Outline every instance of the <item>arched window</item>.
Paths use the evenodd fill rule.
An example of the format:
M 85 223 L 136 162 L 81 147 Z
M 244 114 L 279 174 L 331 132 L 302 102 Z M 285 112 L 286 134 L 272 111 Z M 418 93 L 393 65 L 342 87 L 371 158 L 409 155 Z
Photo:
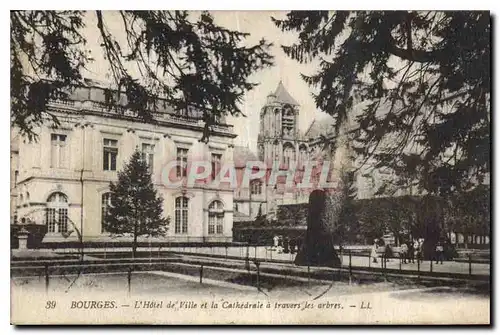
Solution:
M 47 233 L 54 233 L 56 232 L 63 233 L 67 232 L 68 226 L 68 199 L 63 193 L 58 192 L 51 194 L 47 201 L 46 215 Z
M 259 180 L 253 180 L 251 183 L 251 194 L 254 195 L 258 195 L 262 194 L 262 182 Z
M 175 200 L 175 234 L 188 234 L 188 207 L 189 199 L 186 197 L 177 197 Z
M 307 148 L 303 143 L 299 148 L 299 158 L 300 162 L 302 165 L 303 166 L 308 159 L 307 154 Z
M 279 157 L 280 159 L 280 154 L 279 143 L 276 139 L 274 142 L 273 150 L 274 158 L 275 161 L 280 160 Z
M 209 210 L 208 233 L 209 235 L 218 234 L 223 234 L 224 218 L 224 207 L 221 201 L 215 200 L 209 206 Z
M 289 143 L 288 143 L 284 145 L 284 163 L 287 165 L 293 164 L 293 163 L 295 160 L 295 150 L 293 146 Z
M 266 121 L 266 134 L 268 135 L 272 134 L 273 125 L 272 121 L 273 119 L 273 115 L 271 111 L 269 111 L 266 115 L 267 120 Z
M 281 114 L 280 109 L 276 108 L 275 110 L 274 119 L 274 134 L 275 136 L 279 136 L 281 133 L 281 121 L 280 123 L 281 118 Z
M 282 120 L 283 134 L 286 136 L 292 136 L 294 135 L 295 123 L 295 117 L 293 109 L 290 105 L 285 105 L 283 109 L 282 116 Z
M 102 194 L 101 201 L 101 232 L 106 232 L 105 227 L 105 217 L 108 210 L 111 205 L 111 192 L 107 192 L 107 193 Z
M 263 145 L 259 145 L 258 150 L 259 159 L 263 160 L 267 157 L 264 157 L 264 147 Z

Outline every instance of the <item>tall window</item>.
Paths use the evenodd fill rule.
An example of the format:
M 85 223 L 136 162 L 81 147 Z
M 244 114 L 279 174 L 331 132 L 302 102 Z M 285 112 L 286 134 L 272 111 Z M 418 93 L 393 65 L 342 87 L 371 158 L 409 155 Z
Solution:
M 141 153 L 143 161 L 145 161 L 148 166 L 150 172 L 153 172 L 154 162 L 154 146 L 153 144 L 143 143 L 142 146 L 142 153 Z
M 187 163 L 188 149 L 182 148 L 177 148 L 177 177 L 185 177 L 186 175 Z
M 251 182 L 251 194 L 254 195 L 258 195 L 262 194 L 262 182 L 259 180 L 255 180 Z
M 292 145 L 288 144 L 286 144 L 284 150 L 284 163 L 287 165 L 293 164 L 293 163 L 295 160 L 295 150 Z
M 47 201 L 46 215 L 47 233 L 54 233 L 56 232 L 63 233 L 67 232 L 68 226 L 68 202 L 67 197 L 63 194 L 58 192 L 52 194 Z
M 275 110 L 275 111 L 273 123 L 275 133 L 274 134 L 275 136 L 279 136 L 281 134 L 280 111 L 277 107 Z
M 67 159 L 66 154 L 67 149 L 66 142 L 67 136 L 59 134 L 51 134 L 51 168 L 65 168 Z
M 211 157 L 212 170 L 211 171 L 212 179 L 215 179 L 221 169 L 221 165 L 222 155 L 220 154 L 212 154 Z
M 307 147 L 305 145 L 301 145 L 299 149 L 299 159 L 302 167 L 303 166 L 307 160 Z
M 175 234 L 188 234 L 188 207 L 189 199 L 185 197 L 178 197 L 175 201 Z
M 118 142 L 117 140 L 109 139 L 104 139 L 103 156 L 103 170 L 108 171 L 116 171 L 116 166 L 118 151 Z
M 105 220 L 106 214 L 108 210 L 111 205 L 111 193 L 109 192 L 102 194 L 101 203 L 101 232 L 106 232 L 105 227 Z
M 212 235 L 215 234 L 223 234 L 224 218 L 224 209 L 223 205 L 221 201 L 216 200 L 212 202 L 209 206 L 209 213 L 208 230 L 208 234 Z
M 264 157 L 264 147 L 263 145 L 259 145 L 258 152 L 259 158 L 262 160 L 264 160 L 268 157 Z
M 286 135 L 294 135 L 295 119 L 294 112 L 291 106 L 287 106 L 283 109 L 282 116 L 282 120 L 283 134 Z
M 280 155 L 279 148 L 279 143 L 277 142 L 275 142 L 273 147 L 274 155 L 274 159 L 275 161 L 279 160 Z

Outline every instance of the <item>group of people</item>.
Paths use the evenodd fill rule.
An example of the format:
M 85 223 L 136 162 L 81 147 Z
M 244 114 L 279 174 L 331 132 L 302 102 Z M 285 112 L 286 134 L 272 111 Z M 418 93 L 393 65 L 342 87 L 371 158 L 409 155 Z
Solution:
M 410 263 L 421 262 L 423 258 L 423 249 L 424 239 L 420 238 L 415 240 L 411 243 L 402 242 L 400 246 L 400 250 L 399 254 L 401 259 L 404 264 Z M 445 258 L 444 244 L 440 239 L 435 246 L 434 255 L 433 259 L 435 260 L 436 264 L 441 263 L 442 265 Z M 375 240 L 372 247 L 371 256 L 373 258 L 373 262 L 377 264 L 377 258 L 379 253 L 379 249 L 381 246 L 378 240 Z M 387 255 L 387 250 L 383 253 Z M 386 246 L 385 251 L 387 248 L 389 246 Z
M 408 243 L 408 244 L 404 242 L 400 245 L 400 257 L 405 265 L 407 263 L 415 263 L 415 259 L 419 263 L 422 259 L 422 248 L 424 240 L 422 239 L 417 239 L 419 240 L 414 240 L 413 243 Z
M 280 253 L 289 253 L 294 254 L 297 250 L 299 246 L 298 245 L 297 241 L 294 239 L 289 239 L 286 235 L 285 237 L 279 236 L 274 236 L 273 239 L 273 248 L 277 250 L 279 254 Z

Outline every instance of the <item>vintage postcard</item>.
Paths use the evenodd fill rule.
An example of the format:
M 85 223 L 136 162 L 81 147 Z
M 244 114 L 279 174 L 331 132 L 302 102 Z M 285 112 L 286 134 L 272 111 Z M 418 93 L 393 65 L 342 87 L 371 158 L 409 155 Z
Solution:
M 119 324 L 302 325 L 423 325 L 446 324 L 489 325 L 491 299 L 490 209 L 491 17 L 486 11 L 48 11 L 10 11 L 11 129 L 10 157 L 11 185 L 11 323 L 17 325 Z

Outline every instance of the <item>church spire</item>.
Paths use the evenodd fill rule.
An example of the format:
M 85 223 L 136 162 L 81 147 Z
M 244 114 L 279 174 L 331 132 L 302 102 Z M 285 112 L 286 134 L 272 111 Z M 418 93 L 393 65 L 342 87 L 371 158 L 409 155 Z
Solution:
M 279 102 L 296 106 L 299 106 L 299 104 L 288 92 L 284 86 L 282 81 L 280 79 L 280 81 L 273 95 L 276 99 L 277 102 Z

